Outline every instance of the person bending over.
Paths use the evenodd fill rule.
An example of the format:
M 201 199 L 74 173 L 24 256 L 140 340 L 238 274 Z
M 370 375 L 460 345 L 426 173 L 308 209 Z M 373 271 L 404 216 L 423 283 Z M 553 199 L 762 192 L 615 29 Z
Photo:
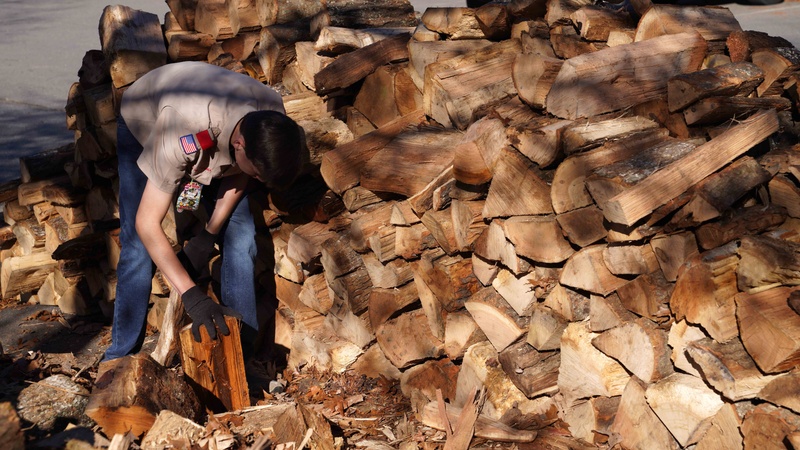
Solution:
M 248 76 L 202 62 L 179 62 L 165 65 L 149 72 L 131 85 L 123 94 L 117 136 L 121 254 L 117 270 L 117 286 L 112 329 L 112 341 L 103 358 L 107 361 L 138 352 L 143 344 L 152 278 L 157 267 L 181 295 L 187 313 L 193 322 L 192 331 L 196 340 L 200 341 L 200 327 L 205 325 L 211 338 L 216 337 L 216 326 L 224 334 L 229 334 L 223 316 L 232 315 L 243 320 L 242 338 L 245 354 L 251 353 L 257 331 L 254 267 L 256 251 L 255 226 L 248 204 L 248 185 L 256 179 L 270 188 L 285 188 L 297 177 L 302 165 L 302 130 L 285 112 L 281 96 L 271 88 Z M 179 210 L 193 210 L 203 205 L 210 208 L 205 230 L 190 239 L 179 253 L 175 253 L 160 224 L 174 203 Z M 197 283 L 218 241 L 222 249 L 220 305 L 213 301 Z

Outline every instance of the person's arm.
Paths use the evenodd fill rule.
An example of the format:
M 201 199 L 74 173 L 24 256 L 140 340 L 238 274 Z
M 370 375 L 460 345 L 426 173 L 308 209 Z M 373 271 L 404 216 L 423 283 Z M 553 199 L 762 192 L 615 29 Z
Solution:
M 162 228 L 161 224 L 169 209 L 172 205 L 173 195 L 160 190 L 149 180 L 145 187 L 136 218 L 136 230 L 141 240 L 153 261 L 175 289 L 182 293 L 193 287 L 195 283 L 189 275 L 178 259 Z
M 136 229 L 139 236 L 153 261 L 176 290 L 181 293 L 181 297 L 186 311 L 192 320 L 192 333 L 196 341 L 201 341 L 200 327 L 205 326 L 211 339 L 215 339 L 217 326 L 224 335 L 229 335 L 229 330 L 225 322 L 224 316 L 229 315 L 241 320 L 241 315 L 233 309 L 217 304 L 195 283 L 174 252 L 161 226 L 162 221 L 171 206 L 173 198 L 172 194 L 161 191 L 149 180 L 146 185 L 136 217 Z
M 240 173 L 235 175 L 222 178 L 215 207 L 206 226 L 206 230 L 213 235 L 217 235 L 232 213 L 238 203 L 244 195 L 246 187 L 251 179 L 247 174 Z

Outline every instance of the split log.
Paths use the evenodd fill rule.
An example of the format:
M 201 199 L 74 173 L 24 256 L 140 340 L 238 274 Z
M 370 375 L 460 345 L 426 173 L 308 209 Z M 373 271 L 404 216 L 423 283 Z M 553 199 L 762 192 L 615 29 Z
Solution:
M 800 244 L 767 236 L 743 236 L 740 242 L 738 253 L 740 260 L 736 270 L 739 290 L 751 292 L 781 285 L 797 285 L 800 274 L 797 269 L 800 252 Z
M 797 384 L 798 378 L 798 373 L 796 369 L 789 372 L 775 377 L 766 385 L 762 388 L 758 394 L 758 398 L 762 399 L 781 407 L 787 408 L 797 413 L 800 411 L 800 403 L 798 403 L 797 389 L 799 385 Z
M 409 34 L 401 34 L 377 42 L 345 54 L 341 55 L 314 75 L 314 86 L 317 93 L 322 94 L 328 93 L 334 90 L 347 87 L 362 79 L 383 65 L 395 61 L 403 60 L 408 58 L 408 46 Z
M 730 120 L 738 120 L 759 110 L 770 109 L 781 111 L 790 109 L 792 104 L 789 99 L 778 97 L 750 98 L 746 97 L 709 97 L 701 100 L 685 109 L 683 113 L 688 125 L 703 125 L 718 124 Z
M 730 33 L 726 40 L 727 49 L 732 62 L 750 61 L 752 52 L 757 49 L 764 48 L 792 47 L 792 43 L 781 37 L 773 37 L 764 32 L 747 30 L 748 31 L 734 31 Z
M 502 223 L 506 237 L 514 244 L 517 254 L 537 262 L 548 263 L 559 263 L 564 261 L 573 254 L 574 250 L 566 240 L 558 223 L 553 215 L 547 216 L 520 216 L 512 217 Z
M 514 310 L 519 316 L 531 316 L 530 308 L 537 302 L 536 291 L 534 288 L 537 284 L 537 273 L 533 272 L 519 276 L 517 276 L 508 270 L 501 268 L 493 280 L 491 284 L 495 289 L 506 301 Z
M 498 352 L 502 351 L 522 336 L 526 331 L 529 325 L 528 321 L 518 315 L 493 287 L 486 287 L 475 293 L 465 302 L 464 306 Z
M 412 408 L 416 411 L 422 411 L 426 404 L 439 398 L 451 401 L 455 398 L 456 381 L 460 367 L 447 359 L 426 361 L 403 372 L 400 381 L 400 387 L 403 394 L 411 400 Z
M 674 35 L 664 36 L 632 44 L 608 48 L 568 59 L 562 66 L 547 97 L 546 105 L 549 112 L 561 118 L 572 119 L 592 116 L 625 108 L 666 94 L 667 81 L 673 76 L 698 70 L 705 56 L 707 47 L 706 41 L 697 33 L 682 33 Z M 651 67 L 653 70 L 632 70 L 643 66 Z M 634 96 L 631 87 L 636 87 Z
M 760 97 L 775 95 L 779 96 L 783 94 L 784 84 L 788 81 L 790 76 L 800 69 L 800 50 L 793 47 L 782 47 L 778 48 L 763 48 L 754 50 L 751 56 L 753 63 L 762 69 L 764 73 L 764 81 L 757 87 L 756 91 Z
M 582 7 L 592 4 L 589 0 L 556 0 L 546 2 L 546 10 L 545 19 L 548 25 L 552 27 L 556 25 L 570 20 L 571 15 Z
M 487 183 L 492 179 L 494 169 L 499 157 L 503 153 L 503 148 L 511 144 L 511 140 L 507 133 L 507 125 L 501 120 L 493 116 L 486 116 L 471 124 L 467 129 L 455 150 L 453 169 L 453 174 L 456 180 L 462 183 L 475 186 Z
M 591 296 L 585 293 L 565 286 L 557 282 L 547 295 L 542 305 L 547 306 L 570 322 L 579 322 L 589 317 Z
M 57 265 L 57 261 L 51 258 L 51 255 L 45 252 L 37 252 L 29 255 L 12 257 L 4 260 L 0 272 L 0 284 L 2 287 L 2 299 L 8 299 L 20 294 L 38 290 L 44 282 L 49 273 L 53 272 Z
M 608 41 L 609 35 L 612 31 L 630 30 L 635 30 L 635 24 L 630 15 L 625 11 L 613 10 L 615 9 L 591 5 L 587 5 L 582 7 L 571 14 L 570 19 L 578 29 L 581 37 L 589 41 Z
M 763 207 L 759 206 L 753 206 L 742 209 L 736 210 L 726 218 L 704 224 L 695 231 L 698 243 L 702 249 L 712 249 L 723 245 L 744 236 L 757 234 L 776 227 L 785 222 L 786 218 L 786 211 L 776 206 Z M 759 282 L 756 277 L 752 282 Z M 771 278 L 768 274 L 766 279 Z
M 194 30 L 194 19 L 196 8 L 198 1 L 196 0 L 167 0 L 167 4 L 172 14 L 182 30 L 189 31 Z
M 670 111 L 674 112 L 682 109 L 704 98 L 724 96 L 746 96 L 753 92 L 757 86 L 764 81 L 764 72 L 756 65 L 746 62 L 739 62 L 680 75 L 669 79 L 667 87 L 667 93 Z
M 615 196 L 604 205 L 603 214 L 610 222 L 632 225 L 640 219 L 651 213 L 654 209 L 681 194 L 687 189 L 763 140 L 777 130 L 777 114 L 773 111 L 764 111 L 758 113 L 735 127 L 699 147 L 689 155 L 648 177 L 631 188 Z M 654 185 L 668 187 L 660 190 L 658 197 L 652 195 Z M 643 192 L 647 192 L 646 199 Z
M 64 174 L 64 165 L 74 159 L 75 155 L 75 148 L 74 144 L 69 144 L 64 146 L 40 152 L 30 155 L 19 157 L 20 183 L 27 183 L 33 181 L 38 181 Z
M 361 182 L 362 186 L 375 192 L 385 192 L 394 193 L 410 197 L 420 192 L 453 161 L 453 149 L 461 134 L 451 130 L 431 130 L 402 133 L 378 151 L 365 165 L 361 174 Z
M 167 409 L 191 420 L 197 421 L 202 410 L 195 394 L 186 382 L 176 373 L 159 364 L 146 354 L 139 354 L 124 357 L 101 365 L 99 374 L 86 407 L 86 414 L 90 417 L 109 435 L 131 432 L 135 435 L 140 435 L 150 429 L 161 410 Z
M 655 5 L 642 15 L 637 26 L 635 41 L 642 41 L 660 36 L 682 33 L 688 28 L 695 29 L 707 41 L 718 41 L 725 40 L 733 32 L 742 31 L 740 24 L 729 8 L 708 6 L 690 6 L 684 7 L 676 5 L 668 5 L 660 4 Z
M 259 36 L 259 43 L 256 53 L 259 63 L 268 83 L 273 84 L 281 81 L 286 67 L 293 62 L 297 54 L 295 43 L 311 39 L 307 28 L 287 24 L 285 25 L 273 25 L 262 27 Z
M 478 7 L 475 11 L 476 19 L 481 30 L 488 39 L 497 40 L 510 39 L 511 25 L 512 18 L 507 5 L 491 2 Z
M 142 448 L 159 448 L 166 445 L 170 442 L 180 441 L 185 442 L 197 442 L 201 440 L 205 432 L 205 428 L 199 425 L 193 421 L 169 410 L 163 410 L 156 417 L 152 426 L 141 440 L 141 444 Z M 137 438 L 132 434 L 128 433 L 124 435 L 131 443 Z M 112 442 L 123 435 L 121 434 L 116 434 Z M 113 449 L 113 442 L 108 448 Z M 130 443 L 128 446 L 119 448 L 130 448 Z
M 620 139 L 629 136 L 658 128 L 660 124 L 640 116 L 607 118 L 601 116 L 586 122 L 577 123 L 565 128 L 562 132 L 561 141 L 562 151 L 567 155 L 580 152 L 600 145 L 610 140 Z
M 430 328 L 418 325 L 425 319 L 423 310 L 415 310 L 403 314 L 385 323 L 376 330 L 377 341 L 386 356 L 397 368 L 402 369 L 409 367 L 414 364 L 429 359 L 438 358 L 444 354 L 442 343 L 430 332 Z
M 418 110 L 400 118 L 376 130 L 324 154 L 321 161 L 320 172 L 327 185 L 335 192 L 341 195 L 346 190 L 358 184 L 361 179 L 361 170 L 374 155 L 408 127 L 418 125 L 423 119 L 422 111 Z
M 211 339 L 205 326 L 200 327 L 201 342 L 195 341 L 189 324 L 180 331 L 181 353 L 181 362 L 185 375 L 194 383 L 198 396 L 206 407 L 217 412 L 237 410 L 250 406 L 249 391 L 244 372 L 244 360 L 241 346 L 239 321 L 232 317 L 226 317 L 225 321 L 229 331 L 228 336 L 218 332 L 217 339 Z
M 121 88 L 130 84 L 151 70 L 167 63 L 167 54 L 160 22 L 158 16 L 121 5 L 104 7 L 99 28 L 101 47 L 108 65 L 115 88 Z
M 559 350 L 561 343 L 561 337 L 569 322 L 563 317 L 548 307 L 541 305 L 535 305 L 532 309 L 530 324 L 527 337 L 526 342 L 539 351 Z
M 573 155 L 560 163 L 556 169 L 553 179 L 551 193 L 551 200 L 555 212 L 560 214 L 594 204 L 593 200 L 586 188 L 584 182 L 587 176 L 596 168 L 612 164 L 616 162 L 630 158 L 639 152 L 642 148 L 653 146 L 665 140 L 669 133 L 664 128 L 635 135 L 619 141 L 608 143 L 601 147 L 585 153 Z
M 680 270 L 683 265 L 690 257 L 698 252 L 698 248 L 694 234 L 689 232 L 684 232 L 670 235 L 660 235 L 653 238 L 650 242 L 663 274 L 668 281 L 673 282 L 676 280 Z
M 488 340 L 485 335 L 469 313 L 465 309 L 447 314 L 445 322 L 444 350 L 448 357 L 452 359 L 459 359 L 463 357 L 468 349 L 474 344 Z
M 769 194 L 771 203 L 786 209 L 788 216 L 795 218 L 800 218 L 800 188 L 786 176 L 779 174 L 768 181 Z
M 679 226 L 689 226 L 704 222 L 721 216 L 723 211 L 727 211 L 733 208 L 734 204 L 752 190 L 770 181 L 773 176 L 751 157 L 743 156 L 720 171 L 711 175 L 696 185 L 688 194 L 692 198 L 676 214 L 670 222 Z M 773 199 L 773 203 L 779 206 L 783 205 Z
M 600 209 L 604 209 L 606 204 L 617 195 L 631 189 L 650 175 L 655 173 L 694 151 L 697 146 L 695 141 L 668 139 L 652 147 L 643 149 L 633 157 L 607 166 L 596 169 L 592 175 L 587 177 L 585 181 L 586 186 Z
M 617 293 L 622 304 L 630 311 L 640 316 L 648 318 L 659 323 L 669 317 L 669 301 L 674 285 L 666 280 L 659 270 L 649 274 L 640 275 L 626 284 L 617 288 Z
M 589 331 L 587 323 L 571 323 L 566 327 L 561 340 L 561 366 L 559 370 L 558 381 L 559 390 L 563 394 L 566 405 L 573 405 L 577 400 L 600 395 L 608 397 L 622 395 L 623 391 L 631 378 L 621 365 L 595 348 L 590 342 L 598 335 Z
M 617 360 L 629 371 L 646 383 L 653 383 L 673 373 L 673 368 L 667 343 L 667 335 L 664 331 L 660 330 L 649 320 L 641 318 L 634 322 L 630 322 L 604 332 L 592 340 L 593 345 L 607 355 Z
M 553 212 L 550 197 L 550 188 L 538 173 L 533 163 L 518 152 L 512 148 L 504 148 L 499 157 L 494 170 L 494 176 L 490 186 L 483 212 L 483 218 L 506 217 L 513 215 L 529 215 L 548 214 Z M 523 197 L 517 194 L 522 190 L 528 194 Z
M 649 245 L 609 245 L 604 249 L 603 256 L 603 261 L 610 272 L 616 275 L 638 275 L 651 273 L 659 269 L 655 254 Z
M 570 434 L 576 438 L 599 445 L 607 443 L 610 433 L 609 428 L 612 424 L 621 400 L 621 395 L 609 398 L 603 397 L 594 397 L 574 405 L 565 411 L 565 420 L 569 425 Z
M 355 29 L 342 27 L 328 26 L 321 29 L 318 37 L 315 42 L 315 50 L 323 52 L 328 52 L 336 54 L 340 54 L 360 48 L 365 47 L 376 42 L 399 34 L 408 33 L 413 33 L 413 28 L 405 27 L 363 29 Z
M 668 343 L 672 350 L 671 358 L 676 368 L 691 375 L 698 377 L 702 377 L 697 367 L 689 361 L 685 350 L 691 342 L 709 337 L 699 326 L 689 325 L 684 319 L 673 323 L 670 328 L 669 333 Z
M 415 281 L 418 286 L 422 285 L 420 292 L 425 288 L 430 290 L 443 308 L 449 312 L 459 311 L 472 295 L 479 291 L 482 286 L 473 273 L 471 259 L 459 255 L 438 257 L 430 254 L 423 254 L 419 261 L 412 263 Z
M 292 404 L 282 413 L 272 428 L 275 433 L 275 439 L 279 445 L 295 445 L 299 448 L 307 445 L 311 448 L 322 450 L 331 450 L 335 448 L 333 444 L 334 440 L 330 424 L 321 413 L 301 404 Z
M 511 76 L 514 59 L 521 49 L 517 40 L 507 40 L 465 54 L 430 64 L 425 69 L 423 95 L 423 107 L 427 115 L 446 127 L 454 127 L 463 130 L 483 115 L 482 111 L 517 94 Z
M 744 437 L 743 448 L 775 448 L 786 445 L 787 437 L 795 435 L 800 427 L 800 417 L 788 410 L 768 404 L 762 404 L 756 406 L 745 414 L 742 422 L 741 431 Z
M 372 73 L 365 78 L 354 101 L 353 106 L 367 118 L 373 124 L 377 127 L 383 126 L 420 108 L 422 104 L 422 93 L 414 84 L 410 76 L 408 63 L 400 63 L 380 66 Z
M 605 296 L 626 284 L 628 280 L 613 274 L 606 266 L 603 260 L 603 256 L 606 246 L 601 244 L 597 244 L 582 249 L 570 257 L 565 264 L 559 282 L 565 285 Z
M 512 428 L 497 420 L 490 419 L 485 414 L 480 414 L 477 419 L 475 425 L 475 436 L 481 438 L 488 439 L 499 442 L 532 442 L 536 437 L 536 432 L 527 430 L 520 430 Z M 426 425 L 439 430 L 444 430 L 461 417 L 462 409 L 446 403 L 447 424 L 442 419 L 437 402 L 429 402 L 421 412 L 420 421 Z
M 501 225 L 502 221 L 495 219 L 490 224 L 483 232 L 475 242 L 473 250 L 476 255 L 488 261 L 499 262 L 516 274 L 528 273 L 531 267 L 530 263 L 518 256 L 513 244 L 507 240 Z
M 610 431 L 620 436 L 620 444 L 627 448 L 644 449 L 652 448 L 669 449 L 673 450 L 680 448 L 676 440 L 647 403 L 646 396 L 646 384 L 635 377 L 631 377 L 623 391 L 619 406 L 611 426 Z
M 697 442 L 709 428 L 711 420 L 724 404 L 719 395 L 706 386 L 702 379 L 690 375 L 675 373 L 649 386 L 646 390 L 646 396 L 647 402 L 659 418 L 670 431 L 681 446 L 685 447 Z
M 414 283 L 407 283 L 400 288 L 373 288 L 369 294 L 369 304 L 368 311 L 370 324 L 373 330 L 377 330 L 393 316 L 421 298 Z
M 584 247 L 593 244 L 606 237 L 608 233 L 604 225 L 604 218 L 602 212 L 594 203 L 587 206 L 556 215 L 556 218 L 564 234 L 569 241 L 579 247 Z
M 454 405 L 462 407 L 469 399 L 469 393 L 474 389 L 486 389 L 486 400 L 483 411 L 488 417 L 498 420 L 504 418 L 514 417 L 515 423 L 522 428 L 530 430 L 537 430 L 543 428 L 556 420 L 556 405 L 552 398 L 546 396 L 530 399 L 520 390 L 516 387 L 498 362 L 499 354 L 490 342 L 483 342 L 472 346 L 464 357 L 458 376 L 456 394 Z
M 749 355 L 739 339 L 735 339 L 723 344 L 709 338 L 705 338 L 689 343 L 686 348 L 687 356 L 699 369 L 705 380 L 726 398 L 734 402 L 745 399 L 760 398 L 762 389 L 778 376 L 763 375 Z
M 326 275 L 328 284 L 335 296 L 343 301 L 342 312 L 350 311 L 355 314 L 360 315 L 368 308 L 369 296 L 372 286 L 369 274 L 363 266 L 354 271 L 340 277 L 333 278 Z M 339 312 L 335 304 L 331 311 L 335 314 Z
M 572 125 L 572 121 L 543 118 L 537 121 L 528 121 L 520 125 L 511 124 L 508 128 L 508 134 L 513 146 L 532 161 L 538 164 L 543 168 L 550 167 L 555 163 L 561 160 L 563 153 L 562 142 L 563 132 Z
M 580 37 L 575 27 L 570 24 L 554 24 L 550 30 L 550 41 L 553 51 L 558 58 L 564 59 L 568 59 L 585 54 L 595 52 L 605 45 L 601 43 L 589 42 Z
M 292 66 L 296 69 L 298 77 L 301 83 L 309 89 L 316 92 L 315 80 L 315 75 L 321 71 L 325 67 L 333 62 L 334 58 L 322 55 L 315 51 L 313 42 L 303 41 L 295 42 L 295 49 L 296 59 Z
M 415 15 L 414 8 L 408 0 L 388 0 L 377 3 L 363 0 L 326 0 L 322 11 L 313 18 L 312 25 L 312 35 L 317 36 L 317 31 L 327 26 L 346 27 L 356 29 L 394 27 L 415 27 L 418 21 Z
M 796 365 L 800 356 L 800 344 L 796 330 L 800 327 L 800 316 L 793 312 L 786 301 L 794 289 L 783 287 L 778 287 L 754 294 L 740 293 L 736 295 L 737 315 L 742 342 L 750 355 L 761 370 L 767 373 L 773 373 L 788 370 Z
M 491 45 L 490 41 L 481 39 L 479 40 L 456 40 L 432 41 L 422 42 L 412 39 L 409 43 L 409 62 L 412 70 L 410 72 L 412 79 L 419 89 L 422 90 L 424 86 L 425 71 L 428 65 L 451 58 L 469 53 L 475 50 Z
M 500 352 L 498 359 L 505 373 L 515 385 L 519 389 L 530 399 L 545 395 L 552 395 L 556 393 L 558 388 L 557 383 L 558 371 L 560 364 L 560 353 L 555 351 L 549 352 L 539 352 L 526 342 L 520 341 Z
M 224 0 L 198 0 L 195 12 L 194 23 L 194 29 L 199 32 L 212 35 L 217 40 L 222 40 L 230 38 L 236 35 L 239 31 L 238 27 L 239 23 L 231 17 L 231 13 L 228 1 Z
M 452 40 L 469 39 L 481 39 L 487 37 L 481 28 L 477 18 L 475 9 L 464 7 L 430 7 L 425 9 L 421 17 L 421 22 L 427 29 L 447 36 L 447 38 Z
M 721 448 L 730 449 L 743 449 L 743 441 L 740 430 L 741 424 L 741 420 L 734 404 L 726 403 L 712 419 L 710 427 L 703 437 L 699 440 L 696 446 L 697 450 L 709 450 Z
M 594 295 L 591 297 L 589 321 L 591 331 L 598 333 L 617 327 L 622 326 L 629 322 L 633 322 L 636 317 L 633 313 L 624 307 L 617 294 L 611 294 L 605 297 Z

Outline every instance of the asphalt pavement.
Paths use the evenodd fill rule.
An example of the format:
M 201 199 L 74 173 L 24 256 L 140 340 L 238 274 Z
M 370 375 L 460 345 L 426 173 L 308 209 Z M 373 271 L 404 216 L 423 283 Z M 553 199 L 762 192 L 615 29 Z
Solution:
M 19 177 L 19 158 L 51 149 L 72 142 L 74 133 L 66 129 L 64 106 L 70 85 L 78 80 L 77 74 L 86 51 L 100 48 L 98 24 L 104 7 L 110 3 L 103 0 L 3 0 L 0 27 L 3 31 L 0 41 L 0 176 L 0 182 L 8 181 Z M 732 3 L 714 3 L 730 8 L 744 29 L 763 31 L 775 36 L 782 36 L 800 48 L 800 2 L 784 2 L 778 5 L 760 6 Z M 129 0 L 124 5 L 156 14 L 162 19 L 169 9 L 163 0 Z M 434 6 L 465 6 L 465 0 L 410 0 L 418 12 Z

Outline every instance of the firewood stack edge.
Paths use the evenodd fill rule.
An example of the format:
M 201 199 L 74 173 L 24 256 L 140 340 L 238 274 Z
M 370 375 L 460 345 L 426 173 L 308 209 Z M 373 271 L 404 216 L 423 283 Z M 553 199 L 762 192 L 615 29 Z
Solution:
M 643 0 L 596 4 L 587 0 L 515 0 L 468 8 L 431 8 L 416 16 L 408 1 L 327 0 L 166 0 L 171 10 L 164 19 L 123 6 L 107 6 L 100 20 L 101 50 L 88 51 L 67 101 L 67 125 L 76 132 L 74 144 L 21 159 L 21 179 L 3 186 L 2 296 L 58 306 L 66 313 L 80 315 L 113 308 L 116 261 L 119 256 L 114 138 L 118 101 L 126 86 L 152 68 L 177 61 L 201 60 L 247 74 L 280 89 L 289 113 L 305 128 L 309 158 L 304 175 L 290 191 L 254 194 L 253 208 L 259 223 L 259 281 L 264 297 L 277 297 L 274 342 L 289 349 L 288 366 L 396 379 L 423 423 L 442 426 L 437 391 L 453 411 L 469 406 L 476 390 L 486 395 L 480 415 L 516 429 L 521 442 L 553 423 L 562 423 L 576 440 L 605 448 L 800 448 L 800 293 L 800 148 L 797 131 L 800 52 L 784 39 L 742 29 L 727 7 L 655 5 Z M 153 291 L 152 323 L 156 328 L 170 287 L 156 276 Z M 181 219 L 170 216 L 163 225 L 177 245 Z

